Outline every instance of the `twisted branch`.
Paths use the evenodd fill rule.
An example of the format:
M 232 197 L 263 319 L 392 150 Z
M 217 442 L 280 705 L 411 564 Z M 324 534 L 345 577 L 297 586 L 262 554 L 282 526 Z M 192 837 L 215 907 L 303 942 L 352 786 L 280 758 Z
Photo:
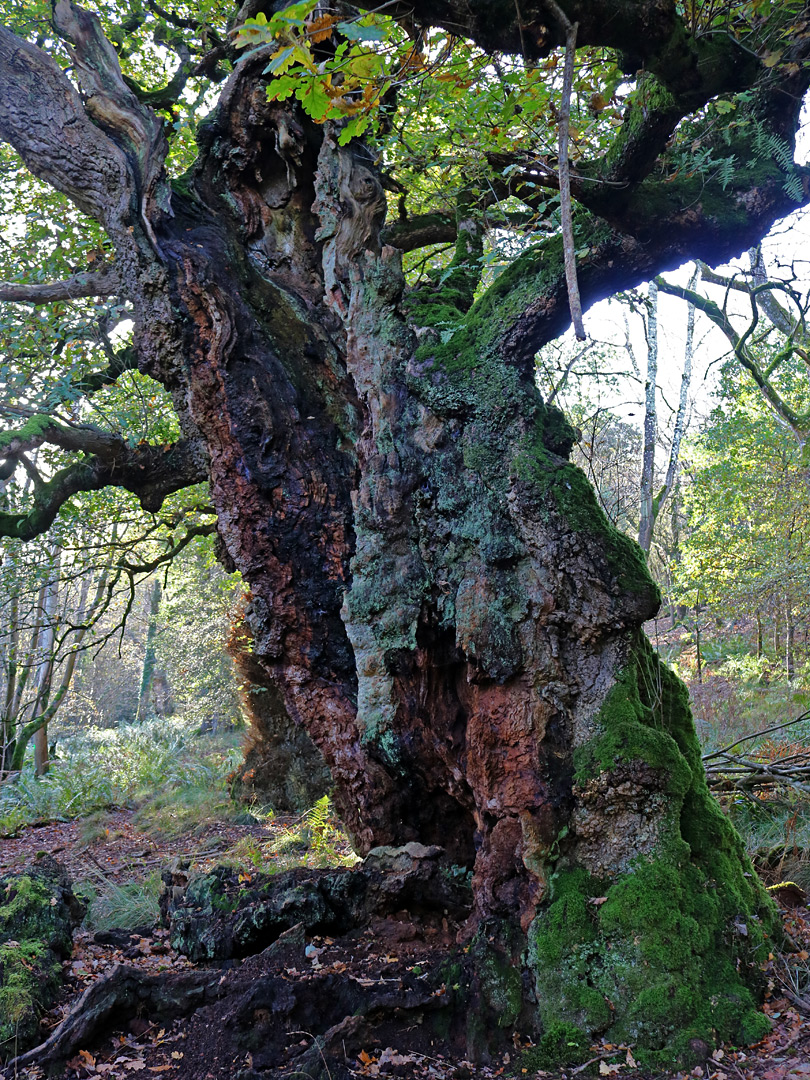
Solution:
M 120 289 L 120 283 L 117 273 L 110 267 L 98 272 L 80 272 L 67 279 L 48 283 L 34 284 L 0 281 L 0 301 L 27 303 L 38 305 L 73 300 L 82 298 L 116 296 Z

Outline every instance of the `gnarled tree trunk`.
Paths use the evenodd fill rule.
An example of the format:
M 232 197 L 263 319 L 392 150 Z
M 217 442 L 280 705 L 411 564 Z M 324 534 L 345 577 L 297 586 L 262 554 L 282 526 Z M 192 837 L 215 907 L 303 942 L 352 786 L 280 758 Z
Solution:
M 772 915 L 745 862 L 739 842 L 707 794 L 684 688 L 656 660 L 639 627 L 657 608 L 658 596 L 637 546 L 607 524 L 582 474 L 566 461 L 575 434 L 556 410 L 543 405 L 528 367 L 486 340 L 500 310 L 483 310 L 477 331 L 445 345 L 429 331 L 418 341 L 403 315 L 400 253 L 380 239 L 385 207 L 379 181 L 362 148 L 343 148 L 281 105 L 258 102 L 246 62 L 204 133 L 206 157 L 190 181 L 167 240 L 172 304 L 186 315 L 188 364 L 177 381 L 210 451 L 212 488 L 226 557 L 249 581 L 253 660 L 291 718 L 306 729 L 332 770 L 337 803 L 358 851 L 413 841 L 444 846 L 449 861 L 473 868 L 474 910 L 466 934 L 482 952 L 483 993 L 506 1027 L 535 1009 L 552 1049 L 605 1033 L 666 1059 L 716 1032 L 742 1040 L 764 1030 L 745 984 Z
M 443 846 L 449 862 L 473 869 L 474 906 L 465 934 L 480 954 L 478 1008 L 469 1011 L 472 1043 L 526 1023 L 561 1057 L 598 1034 L 631 1042 L 648 1062 L 687 1054 L 690 1040 L 751 1039 L 767 1028 L 748 989 L 775 919 L 734 833 L 708 794 L 684 688 L 657 660 L 640 629 L 660 602 L 639 547 L 608 525 L 582 473 L 566 460 L 575 435 L 560 413 L 542 402 L 534 381 L 533 352 L 567 325 L 567 301 L 560 238 L 526 251 L 476 303 L 462 272 L 404 305 L 401 250 L 386 243 L 384 191 L 374 162 L 362 142 L 339 146 L 335 129 L 309 122 L 294 106 L 265 100 L 266 50 L 241 60 L 199 135 L 199 162 L 171 191 L 162 170 L 166 147 L 153 114 L 129 92 L 95 18 L 59 0 L 56 26 L 74 45 L 86 104 L 35 47 L 0 37 L 0 73 L 27 93 L 0 107 L 0 131 L 32 166 L 104 224 L 116 247 L 119 287 L 134 306 L 140 368 L 172 390 L 184 432 L 184 482 L 209 476 L 225 565 L 239 568 L 248 585 L 253 667 L 288 718 L 305 729 L 331 769 L 338 807 L 358 851 L 416 841 Z M 708 249 L 719 259 L 748 244 L 787 204 L 780 172 L 760 162 L 755 180 L 741 169 L 735 184 L 754 186 L 743 223 L 674 192 L 621 183 L 578 191 L 604 218 L 577 217 L 580 283 L 586 303 Z M 614 176 L 638 150 L 650 166 L 678 119 L 723 89 L 697 85 L 674 77 L 663 120 L 609 161 Z M 74 149 L 67 161 L 27 135 L 38 99 L 47 107 L 37 131 L 70 130 Z M 173 475 L 146 489 L 134 468 L 120 480 L 150 506 L 181 483 Z M 579 40 L 594 44 L 608 19 L 582 18 Z M 434 309 L 458 316 L 451 336 L 430 329 Z M 718 63 L 701 69 L 735 86 L 738 75 Z M 485 44 L 496 30 L 471 18 L 470 29 Z M 474 227 L 459 221 L 460 245 L 472 242 Z M 643 47 L 665 49 L 653 34 Z

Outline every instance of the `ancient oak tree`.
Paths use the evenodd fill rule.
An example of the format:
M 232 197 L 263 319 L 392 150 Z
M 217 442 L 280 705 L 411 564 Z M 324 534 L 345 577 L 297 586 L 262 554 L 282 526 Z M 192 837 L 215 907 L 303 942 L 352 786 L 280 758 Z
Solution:
M 0 134 L 27 167 L 103 231 L 102 257 L 59 283 L 30 277 L 0 285 L 0 300 L 37 306 L 83 296 L 116 297 L 135 325 L 132 344 L 78 383 L 67 420 L 61 397 L 1 438 L 8 463 L 41 446 L 59 447 L 61 467 L 33 487 L 29 509 L 0 517 L 2 533 L 26 539 L 44 530 L 75 493 L 120 484 L 151 510 L 182 486 L 206 480 L 217 512 L 221 559 L 247 581 L 254 667 L 279 713 L 305 729 L 331 767 L 337 805 L 358 852 L 412 841 L 443 846 L 449 864 L 472 869 L 473 908 L 465 934 L 479 960 L 469 1024 L 472 1043 L 521 1024 L 565 1052 L 597 1035 L 632 1042 L 647 1060 L 672 1060 L 695 1040 L 754 1039 L 764 1028 L 749 988 L 774 918 L 732 831 L 707 792 L 684 688 L 658 661 L 639 628 L 660 602 L 639 548 L 605 521 L 582 474 L 566 460 L 576 434 L 535 388 L 534 353 L 569 325 L 554 121 L 569 112 L 570 184 L 577 277 L 584 306 L 696 257 L 715 266 L 757 242 L 775 220 L 808 200 L 808 172 L 793 162 L 793 143 L 810 74 L 810 9 L 798 0 L 684 6 L 670 0 L 394 0 L 376 13 L 367 5 L 298 3 L 291 14 L 269 0 L 248 0 L 237 14 L 212 5 L 167 10 L 155 2 L 95 12 L 62 0 L 0 31 Z M 132 365 L 171 393 L 182 433 L 172 445 L 135 444 L 83 421 L 82 403 Z M 194 163 L 172 180 L 168 138 L 193 86 L 213 106 L 197 127 Z M 133 78 L 132 53 L 149 33 L 181 61 L 166 87 Z M 577 27 L 573 99 L 560 102 L 562 56 Z M 517 257 L 495 274 L 487 258 L 509 236 Z M 432 255 L 421 275 L 414 252 Z

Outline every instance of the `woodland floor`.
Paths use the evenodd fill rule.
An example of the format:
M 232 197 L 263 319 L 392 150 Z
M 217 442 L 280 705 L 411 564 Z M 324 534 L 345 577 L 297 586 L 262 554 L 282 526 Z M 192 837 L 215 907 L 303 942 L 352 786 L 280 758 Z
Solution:
M 0 841 L 0 870 L 25 868 L 42 851 L 64 863 L 75 882 L 101 876 L 118 885 L 143 879 L 180 858 L 189 859 L 193 870 L 205 870 L 217 863 L 227 851 L 246 838 L 265 841 L 271 831 L 290 829 L 292 818 L 257 824 L 212 823 L 200 833 L 162 842 L 137 830 L 131 811 L 121 810 L 107 814 L 103 831 L 88 844 L 79 821 L 24 828 L 16 838 Z M 68 1080 L 102 1077 L 118 1080 L 138 1073 L 145 1077 L 165 1073 L 170 1080 L 223 1080 L 253 1071 L 250 1053 L 235 1059 L 223 1054 L 229 1040 L 221 1038 L 228 1024 L 227 1009 L 210 1006 L 183 1019 L 163 1024 L 138 1018 L 79 1050 L 60 1075 Z M 362 986 L 397 985 L 405 974 L 430 968 L 451 942 L 456 927 L 446 924 L 426 928 L 415 926 L 403 912 L 343 939 L 314 938 L 309 942 L 318 952 L 299 969 L 287 967 L 282 974 L 286 981 L 317 980 L 327 991 L 331 977 L 352 980 Z M 515 1064 L 524 1043 L 486 1067 L 451 1056 L 413 1026 L 405 1035 L 392 1026 L 389 1042 L 379 1038 L 344 1061 L 344 1074 L 352 1077 L 391 1076 L 453 1080 L 515 1076 L 559 1078 L 594 1075 L 640 1078 L 652 1075 L 633 1068 L 632 1048 L 617 1067 L 617 1047 L 595 1046 L 591 1065 L 555 1072 L 524 1072 Z M 702 1067 L 678 1076 L 723 1080 L 810 1080 L 810 1004 L 791 992 L 785 961 L 778 955 L 770 961 L 766 972 L 771 990 L 764 1007 L 775 1023 L 770 1037 L 743 1052 L 726 1046 Z M 76 932 L 72 957 L 65 962 L 66 983 L 57 1006 L 43 1018 L 43 1039 L 58 1025 L 83 991 L 117 964 L 133 965 L 150 973 L 190 970 L 195 966 L 169 946 L 166 931 L 154 926 L 131 931 Z M 784 912 L 786 927 L 799 950 L 790 960 L 802 963 L 810 958 L 810 910 L 803 904 Z M 262 974 L 263 954 L 224 967 L 220 982 Z M 283 1058 L 314 1042 L 312 1035 L 303 1031 L 289 1032 Z M 18 1071 L 17 1080 L 40 1080 L 46 1074 L 35 1066 Z M 288 1075 L 307 1075 L 292 1065 Z M 283 1060 L 273 1064 L 283 1074 Z

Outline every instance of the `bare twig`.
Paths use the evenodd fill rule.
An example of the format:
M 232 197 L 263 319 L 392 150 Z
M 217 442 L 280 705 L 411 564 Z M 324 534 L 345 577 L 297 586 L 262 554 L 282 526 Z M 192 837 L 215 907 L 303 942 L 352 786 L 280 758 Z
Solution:
M 785 723 L 771 726 L 741 738 L 721 749 L 703 755 L 707 783 L 714 791 L 739 794 L 758 804 L 752 790 L 773 792 L 777 789 L 790 789 L 805 793 L 810 792 L 810 749 L 797 751 L 782 757 L 772 758 L 756 752 L 745 757 L 731 752 L 745 743 L 810 720 L 810 710 Z
M 614 1057 L 622 1051 L 626 1052 L 631 1050 L 635 1044 L 617 1046 L 613 1049 L 594 1056 L 584 1063 L 571 1071 L 571 1075 L 576 1075 L 582 1072 L 597 1062 L 606 1060 Z
M 723 748 L 703 755 L 704 764 L 713 759 L 725 755 L 737 747 L 748 741 L 760 738 L 773 732 L 778 731 L 810 719 L 810 709 L 798 717 L 786 722 L 766 728 L 743 737 L 735 741 Z

